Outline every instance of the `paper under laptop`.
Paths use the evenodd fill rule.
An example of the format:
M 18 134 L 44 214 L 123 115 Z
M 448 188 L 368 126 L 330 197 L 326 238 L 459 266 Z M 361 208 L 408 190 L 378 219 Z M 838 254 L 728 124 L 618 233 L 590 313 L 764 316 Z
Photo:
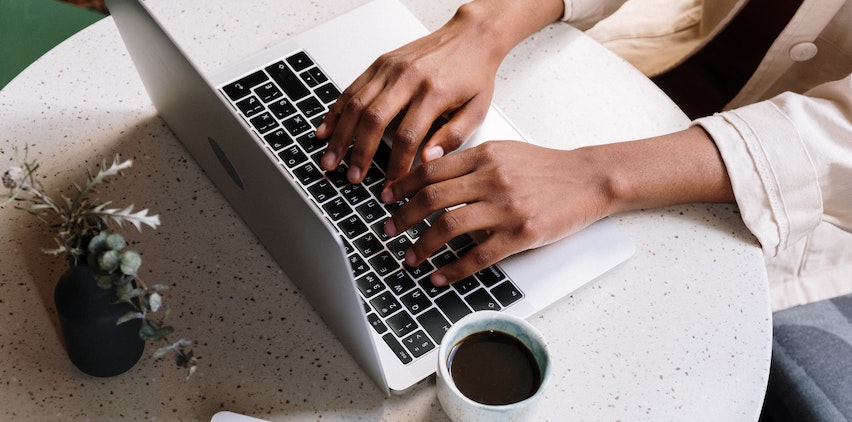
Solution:
M 309 301 L 359 364 L 385 393 L 404 391 L 435 372 L 437 348 L 411 363 L 403 365 L 369 325 L 343 245 L 335 230 L 276 161 L 275 156 L 246 121 L 238 115 L 218 88 L 297 50 L 306 51 L 341 89 L 345 88 L 378 56 L 426 34 L 428 30 L 397 0 L 375 0 L 292 38 L 251 58 L 212 75 L 203 75 L 139 0 L 107 0 L 108 6 L 148 93 L 161 116 L 185 147 Z M 634 253 L 634 245 L 612 221 L 604 219 L 576 234 L 554 244 L 507 258 L 498 265 L 524 293 L 523 299 L 504 309 L 508 312 L 527 319 L 626 260 Z M 525 139 L 493 106 L 482 126 L 466 144 L 465 148 L 492 139 Z

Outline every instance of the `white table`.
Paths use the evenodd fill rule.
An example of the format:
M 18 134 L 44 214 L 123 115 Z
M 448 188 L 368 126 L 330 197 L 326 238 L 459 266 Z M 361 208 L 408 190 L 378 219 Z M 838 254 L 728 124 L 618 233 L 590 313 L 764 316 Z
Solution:
M 120 204 L 134 203 L 160 213 L 164 223 L 157 232 L 127 233 L 144 258 L 143 269 L 148 280 L 176 284 L 171 293 L 172 322 L 180 333 L 197 340 L 196 352 L 203 357 L 198 372 L 189 382 L 167 361 L 155 363 L 145 358 L 127 374 L 108 379 L 91 378 L 77 371 L 64 354 L 52 299 L 53 283 L 66 268 L 62 261 L 39 253 L 39 247 L 52 245 L 51 233 L 33 217 L 8 208 L 0 212 L 0 420 L 113 420 L 117 419 L 206 420 L 219 410 L 231 410 L 271 420 L 444 420 L 430 379 L 404 395 L 385 398 L 343 348 L 156 115 L 110 18 L 100 21 L 54 49 L 0 91 L 0 162 L 4 168 L 14 162 L 13 148 L 29 144 L 31 156 L 42 162 L 49 189 L 63 189 L 84 178 L 85 170 L 117 153 L 134 160 L 134 167 L 102 194 Z M 766 277 L 759 248 L 732 205 L 694 205 L 632 212 L 612 217 L 636 241 L 637 253 L 631 260 L 531 320 L 550 340 L 555 357 L 553 386 L 540 411 L 551 420 L 756 420 L 770 369 L 771 321 Z M 563 148 L 643 137 L 681 129 L 689 123 L 683 114 L 643 76 L 568 25 L 556 23 L 532 37 L 511 53 L 499 72 L 495 101 L 529 138 Z M 364 0 L 279 1 L 147 0 L 157 16 L 176 32 L 180 44 L 209 72 L 356 6 Z M 460 1 L 404 1 L 433 30 L 450 17 Z M 237 48 L 239 44 L 257 46 L 252 50 Z

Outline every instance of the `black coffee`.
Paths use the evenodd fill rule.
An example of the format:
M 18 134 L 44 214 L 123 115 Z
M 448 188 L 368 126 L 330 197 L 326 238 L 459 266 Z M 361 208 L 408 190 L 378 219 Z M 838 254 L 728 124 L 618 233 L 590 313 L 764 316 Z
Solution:
M 515 338 L 499 331 L 486 331 L 472 334 L 466 337 L 452 348 L 447 359 L 447 365 L 454 383 L 465 396 L 477 402 L 492 405 L 502 405 L 515 403 L 531 397 L 538 389 L 541 383 L 541 372 L 535 359 L 528 347 Z

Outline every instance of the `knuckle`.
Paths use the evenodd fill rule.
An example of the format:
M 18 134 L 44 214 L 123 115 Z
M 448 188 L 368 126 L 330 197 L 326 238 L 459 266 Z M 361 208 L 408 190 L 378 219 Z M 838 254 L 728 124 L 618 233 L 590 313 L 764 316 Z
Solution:
M 458 129 L 454 127 L 449 127 L 445 138 L 446 146 L 453 150 L 456 149 L 462 145 L 466 139 L 466 136 Z
M 379 128 L 383 128 L 385 124 L 385 113 L 380 109 L 376 107 L 371 107 L 366 109 L 362 116 L 362 120 L 367 127 L 373 129 Z
M 400 129 L 396 134 L 394 141 L 395 144 L 400 144 L 403 148 L 410 149 L 419 144 L 419 138 L 414 130 L 408 129 Z
M 443 236 L 450 237 L 455 237 L 458 233 L 457 234 L 458 229 L 461 225 L 461 221 L 454 215 L 450 213 L 445 213 L 436 220 L 431 229 L 437 230 L 439 234 Z
M 433 185 L 431 185 L 423 188 L 419 194 L 420 198 L 419 203 L 424 207 L 429 210 L 433 210 L 437 208 L 441 198 L 441 194 L 438 188 Z

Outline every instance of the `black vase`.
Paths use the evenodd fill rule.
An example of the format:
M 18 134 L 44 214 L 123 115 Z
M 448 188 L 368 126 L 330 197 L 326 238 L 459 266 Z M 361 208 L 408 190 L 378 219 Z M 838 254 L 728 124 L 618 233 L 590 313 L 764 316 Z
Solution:
M 127 371 L 137 363 L 143 353 L 145 342 L 138 335 L 142 320 L 135 319 L 116 326 L 116 321 L 122 316 L 135 309 L 128 303 L 115 303 L 115 296 L 112 290 L 99 287 L 93 270 L 85 265 L 73 266 L 60 277 L 56 286 L 54 298 L 67 353 L 74 365 L 86 374 L 99 377 L 108 377 L 118 375 Z

